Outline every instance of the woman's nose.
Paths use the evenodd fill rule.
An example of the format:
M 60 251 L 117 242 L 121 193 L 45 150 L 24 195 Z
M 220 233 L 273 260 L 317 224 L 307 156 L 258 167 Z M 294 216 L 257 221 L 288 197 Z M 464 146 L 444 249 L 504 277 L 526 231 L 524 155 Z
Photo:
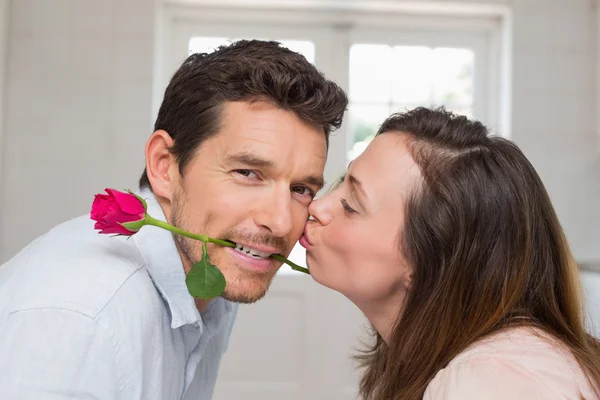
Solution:
M 309 214 L 311 217 L 322 225 L 328 225 L 331 221 L 333 219 L 333 215 L 330 203 L 331 203 L 331 193 L 317 200 L 312 201 L 308 208 Z

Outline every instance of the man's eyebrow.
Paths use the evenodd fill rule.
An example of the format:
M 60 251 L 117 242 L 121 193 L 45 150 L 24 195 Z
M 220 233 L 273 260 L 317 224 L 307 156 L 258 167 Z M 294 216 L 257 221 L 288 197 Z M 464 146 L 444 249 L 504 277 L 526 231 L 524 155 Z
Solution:
M 323 187 L 325 183 L 323 177 L 318 175 L 311 175 L 301 179 L 301 182 L 303 182 L 310 185 L 318 187 L 319 191 Z
M 255 154 L 248 152 L 242 152 L 238 153 L 229 154 L 225 157 L 225 161 L 229 163 L 240 163 L 246 165 L 255 167 L 270 168 L 274 168 L 275 164 L 271 161 L 264 159 L 260 157 Z

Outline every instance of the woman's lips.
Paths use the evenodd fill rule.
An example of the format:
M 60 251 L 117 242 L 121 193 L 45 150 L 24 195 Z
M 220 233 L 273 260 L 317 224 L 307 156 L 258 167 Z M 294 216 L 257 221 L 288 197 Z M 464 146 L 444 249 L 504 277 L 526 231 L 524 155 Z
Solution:
M 306 229 L 306 226 L 303 234 L 300 238 L 299 241 L 300 245 L 306 249 L 307 249 L 312 246 L 312 242 L 311 242 L 309 237 L 307 228 Z

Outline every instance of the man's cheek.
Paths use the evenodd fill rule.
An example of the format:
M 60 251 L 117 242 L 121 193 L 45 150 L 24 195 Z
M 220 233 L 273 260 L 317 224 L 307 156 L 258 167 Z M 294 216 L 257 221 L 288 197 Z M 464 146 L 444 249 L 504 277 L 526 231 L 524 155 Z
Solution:
M 292 230 L 290 234 L 291 236 L 291 244 L 295 243 L 299 239 L 303 232 L 309 215 L 307 210 L 300 213 L 296 213 L 293 218 L 294 220 Z
M 244 202 L 244 198 L 237 195 L 232 194 L 228 195 L 225 193 L 219 193 L 207 201 L 210 201 L 211 207 L 215 214 L 219 214 L 219 217 L 233 216 L 241 212 L 245 212 L 246 213 L 250 210 L 249 203 Z

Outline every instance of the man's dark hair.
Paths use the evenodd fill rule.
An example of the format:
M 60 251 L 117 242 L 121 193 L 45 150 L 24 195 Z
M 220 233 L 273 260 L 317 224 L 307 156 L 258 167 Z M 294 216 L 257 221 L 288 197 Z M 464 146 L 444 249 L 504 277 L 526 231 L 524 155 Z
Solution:
M 224 102 L 239 101 L 267 101 L 282 109 L 292 111 L 302 120 L 323 130 L 328 146 L 329 132 L 340 127 L 348 101 L 346 94 L 337 84 L 328 80 L 310 63 L 301 55 L 288 49 L 273 41 L 242 40 L 217 48 L 213 53 L 195 53 L 186 59 L 172 78 L 166 90 L 155 125 L 154 130 L 164 130 L 173 138 L 174 144 L 170 150 L 178 161 L 180 174 L 183 174 L 187 165 L 202 142 L 218 133 L 221 127 Z M 151 187 L 145 169 L 139 181 L 140 188 Z

